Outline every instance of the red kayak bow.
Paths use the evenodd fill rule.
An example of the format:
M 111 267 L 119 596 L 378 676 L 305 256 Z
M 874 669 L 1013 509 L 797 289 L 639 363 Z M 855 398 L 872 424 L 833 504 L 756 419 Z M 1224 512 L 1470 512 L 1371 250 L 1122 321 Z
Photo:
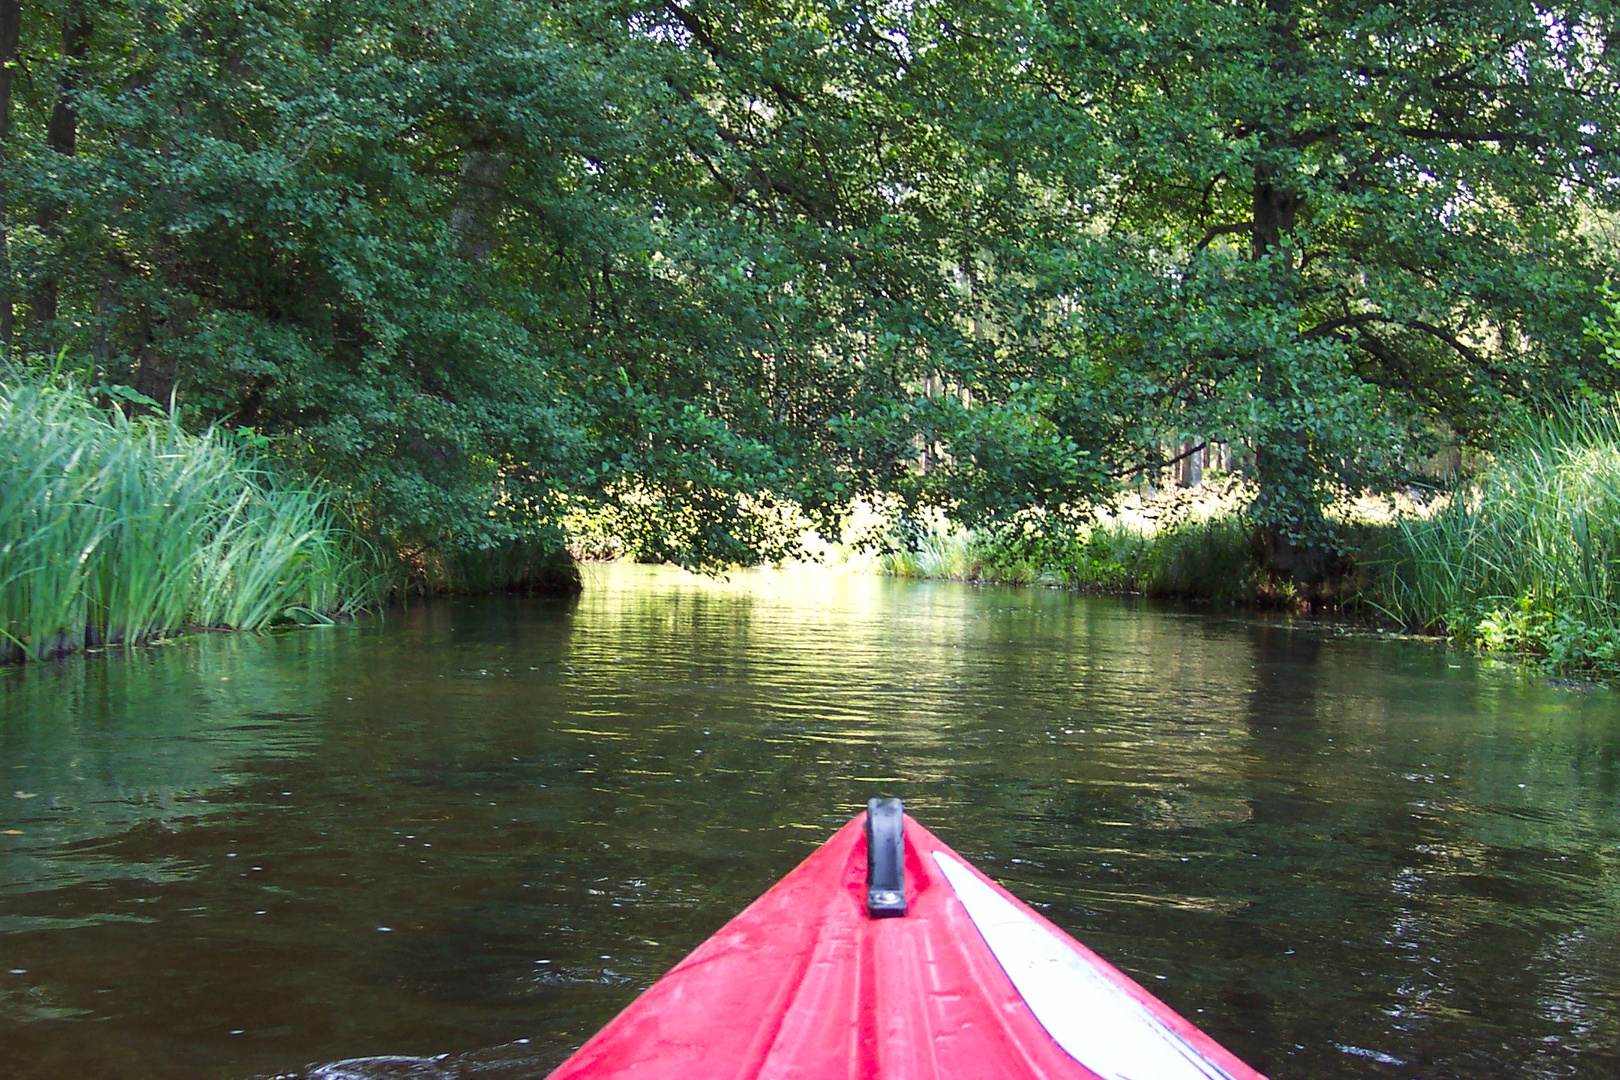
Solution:
M 600 1080 L 611 1077 L 663 1080 L 812 1080 L 1057 1080 L 1265 1080 L 1256 1072 L 1115 968 L 1022 903 L 901 812 L 899 800 L 874 800 L 862 814 L 665 975 L 552 1074 L 551 1080 Z

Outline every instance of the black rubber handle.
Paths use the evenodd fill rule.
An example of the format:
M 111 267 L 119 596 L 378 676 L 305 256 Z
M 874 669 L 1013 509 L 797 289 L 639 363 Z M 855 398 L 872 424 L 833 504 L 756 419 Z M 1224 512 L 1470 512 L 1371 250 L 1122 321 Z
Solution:
M 867 906 L 868 916 L 874 918 L 901 917 L 907 913 L 904 880 L 903 806 L 900 799 L 869 799 L 866 828 L 868 846 L 867 875 L 868 887 Z

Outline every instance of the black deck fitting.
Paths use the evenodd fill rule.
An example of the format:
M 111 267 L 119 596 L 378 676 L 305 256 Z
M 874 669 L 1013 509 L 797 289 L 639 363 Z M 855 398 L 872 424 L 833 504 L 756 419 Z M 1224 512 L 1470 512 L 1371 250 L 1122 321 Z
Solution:
M 900 799 L 869 799 L 865 829 L 868 843 L 867 878 L 868 886 L 867 911 L 871 918 L 901 917 L 907 913 L 904 877 L 903 807 Z

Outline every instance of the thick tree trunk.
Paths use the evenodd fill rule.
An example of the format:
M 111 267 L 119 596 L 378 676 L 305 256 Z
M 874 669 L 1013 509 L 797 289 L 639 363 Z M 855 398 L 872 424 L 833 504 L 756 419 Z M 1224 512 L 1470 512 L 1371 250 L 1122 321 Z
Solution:
M 492 253 L 492 236 L 495 216 L 499 208 L 500 185 L 510 164 L 510 155 L 504 151 L 479 148 L 468 151 L 463 160 L 456 200 L 449 217 L 449 226 L 458 237 L 463 256 L 475 261 L 486 261 Z
M 1297 211 L 1301 200 L 1268 166 L 1256 167 L 1254 180 L 1251 237 L 1251 255 L 1257 260 L 1276 249 L 1284 237 L 1294 232 Z
M 134 366 L 132 381 L 136 391 L 154 400 L 166 410 L 174 400 L 179 374 L 179 362 L 174 353 L 153 342 L 140 352 Z
M 63 65 L 59 83 L 59 93 L 47 125 L 47 146 L 64 157 L 74 156 L 76 149 L 78 115 L 75 102 L 79 81 L 80 63 L 88 53 L 91 25 L 83 0 L 72 0 L 64 16 L 62 45 Z M 57 316 L 59 279 L 49 272 L 38 286 L 31 304 L 30 321 L 39 334 L 41 343 L 49 351 L 51 327 Z M 53 240 L 59 233 L 61 207 L 54 199 L 46 198 L 41 203 L 36 222 L 42 235 Z
M 1301 470 L 1311 467 L 1306 434 L 1292 427 L 1257 434 L 1263 442 L 1255 448 L 1255 469 L 1259 492 L 1255 507 L 1258 523 L 1251 539 L 1252 551 L 1273 579 L 1292 584 L 1307 603 L 1324 599 L 1326 582 L 1341 568 L 1332 547 L 1321 541 L 1332 534 L 1309 483 L 1302 483 Z M 1277 256 L 1285 240 L 1293 234 L 1303 198 L 1285 169 L 1279 167 L 1273 155 L 1285 155 L 1294 119 L 1294 108 L 1285 107 L 1276 127 L 1262 136 L 1253 175 L 1251 234 L 1251 256 L 1255 261 Z M 1298 80 L 1302 69 L 1298 16 L 1292 0 L 1265 0 L 1272 19 L 1273 41 L 1268 63 L 1270 74 L 1284 84 Z M 1286 384 L 1279 384 L 1270 369 L 1261 371 L 1262 393 L 1274 399 L 1291 392 Z M 1294 263 L 1291 252 L 1279 278 L 1294 278 Z
M 1323 598 L 1324 588 L 1340 562 L 1328 547 L 1309 538 L 1322 536 L 1328 531 L 1320 509 L 1311 497 L 1298 489 L 1299 460 L 1277 446 L 1256 447 L 1255 464 L 1260 491 L 1254 508 L 1260 521 L 1250 539 L 1252 553 L 1274 580 L 1294 585 L 1296 598 L 1312 603 Z
M 59 83 L 59 93 L 47 125 L 47 144 L 53 150 L 65 156 L 72 156 L 76 151 L 77 124 L 78 116 L 75 99 L 79 82 L 80 64 L 88 51 L 91 28 L 89 17 L 82 0 L 73 0 L 64 16 L 63 33 L 63 66 Z
M 171 304 L 166 314 L 150 326 L 144 343 L 137 347 L 132 381 L 137 391 L 151 398 L 167 409 L 174 399 L 180 376 L 179 346 L 198 307 L 196 299 L 181 293 Z
M 1310 602 L 1317 600 L 1321 587 L 1327 582 L 1330 560 L 1327 552 L 1318 545 L 1301 545 L 1288 540 L 1276 526 L 1258 526 L 1250 539 L 1251 546 L 1258 561 L 1276 578 L 1289 582 L 1303 590 L 1300 598 Z
M 0 0 L 0 357 L 10 348 L 14 332 L 14 315 L 13 276 L 10 260 L 7 209 L 9 205 L 7 154 L 6 150 L 10 127 L 12 86 L 18 57 L 21 20 L 21 0 Z
M 1285 517 L 1316 513 L 1315 506 L 1291 505 L 1294 500 L 1277 497 L 1294 486 L 1292 472 L 1307 456 L 1298 431 L 1283 430 L 1265 433 L 1266 444 L 1256 447 L 1256 471 L 1260 494 L 1257 506 L 1261 522 L 1250 542 L 1256 556 L 1272 576 L 1312 590 L 1324 580 L 1328 561 L 1326 552 L 1299 545 L 1298 538 L 1306 535 L 1317 522 L 1297 521 L 1289 536 L 1267 517 L 1266 505 L 1274 500 Z M 1256 261 L 1274 253 L 1293 229 L 1300 200 L 1270 166 L 1262 164 L 1255 167 L 1252 207 L 1251 254 Z M 1268 396 L 1285 393 L 1268 370 L 1261 373 L 1262 389 Z

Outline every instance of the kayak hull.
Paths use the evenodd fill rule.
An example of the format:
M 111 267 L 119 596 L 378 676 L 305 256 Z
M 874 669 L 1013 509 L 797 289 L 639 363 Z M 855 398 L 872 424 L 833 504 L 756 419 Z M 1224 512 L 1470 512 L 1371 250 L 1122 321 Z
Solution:
M 908 816 L 904 821 L 905 917 L 873 919 L 867 915 L 866 839 L 862 814 L 659 980 L 552 1074 L 551 1080 L 712 1078 L 716 1080 L 946 1080 L 1040 1078 L 1092 1080 L 1265 1080 L 1257 1073 L 1112 966 L 1005 891 Z

